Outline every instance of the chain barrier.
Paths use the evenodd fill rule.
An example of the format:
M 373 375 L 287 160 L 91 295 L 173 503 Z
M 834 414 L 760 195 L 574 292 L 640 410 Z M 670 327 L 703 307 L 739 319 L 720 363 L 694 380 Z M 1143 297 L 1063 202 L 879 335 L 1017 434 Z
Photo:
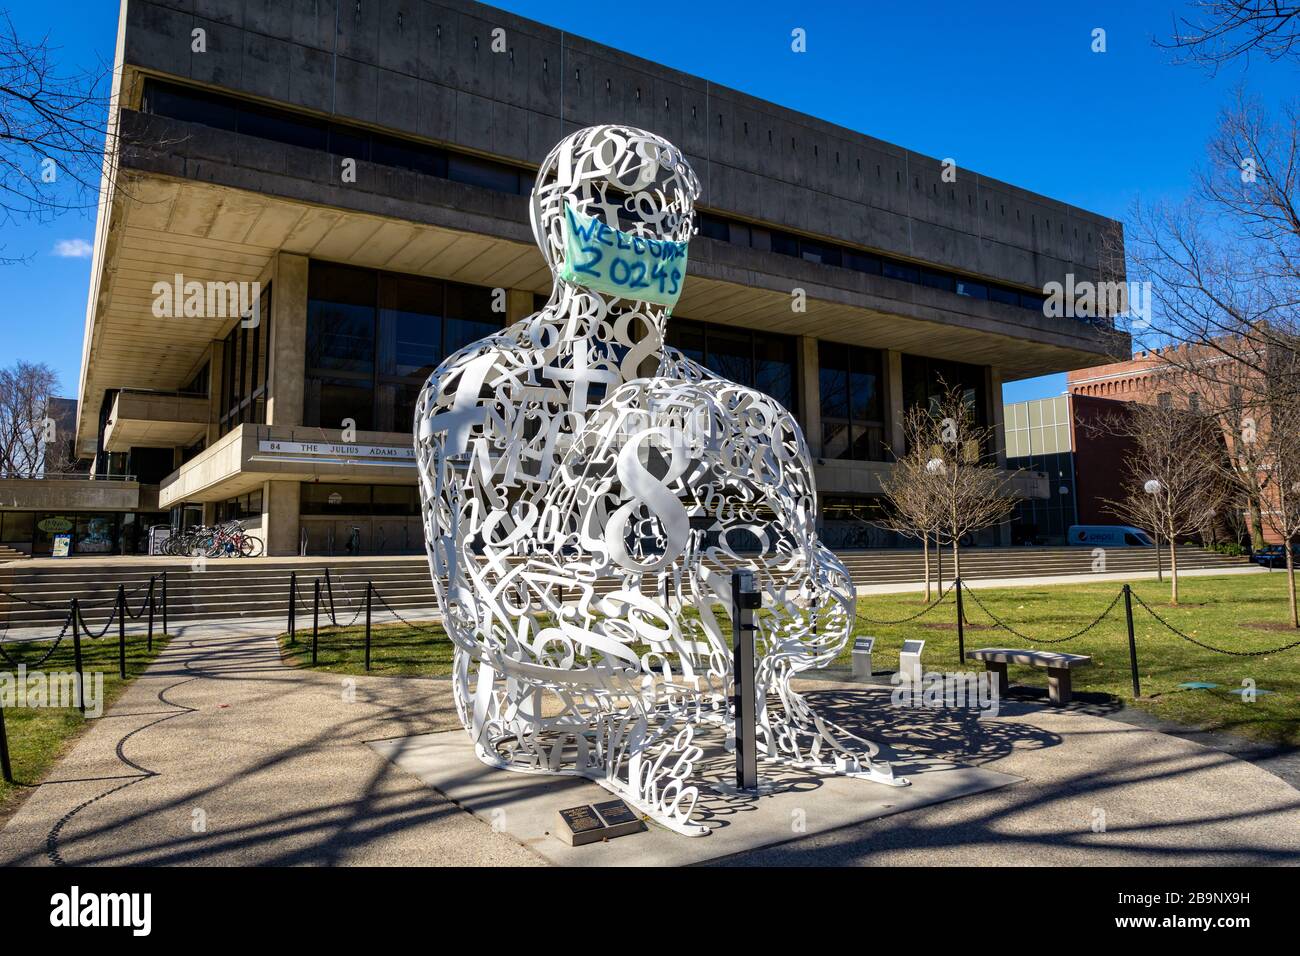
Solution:
M 70 609 L 65 617 L 62 628 L 50 647 L 39 659 L 31 663 L 20 661 L 11 656 L 5 648 L 5 644 L 23 644 L 34 643 L 42 639 L 16 639 L 12 641 L 0 640 L 0 656 L 12 667 L 26 666 L 29 670 L 38 668 L 51 658 L 60 645 L 72 623 L 72 613 Z
M 1204 649 L 1221 654 L 1240 657 L 1254 657 L 1265 656 L 1286 651 L 1300 646 L 1300 640 L 1275 648 L 1258 651 L 1236 651 L 1215 647 L 1197 639 L 1183 632 L 1168 622 L 1146 603 L 1135 591 L 1132 596 L 1142 608 L 1164 627 L 1172 633 L 1181 638 Z
M 387 600 L 376 590 L 372 590 L 374 597 L 378 599 L 379 603 L 401 623 L 407 627 L 418 632 L 425 633 L 433 633 L 430 627 L 436 627 L 436 625 L 417 625 L 410 622 L 388 604 Z
M 862 622 L 877 626 L 890 626 L 909 623 L 918 619 L 942 604 L 948 594 L 953 591 L 954 585 L 950 584 L 938 597 L 937 599 L 916 613 L 897 620 L 877 620 L 855 612 L 855 617 Z
M 1025 641 L 1035 644 L 1060 644 L 1076 639 L 1089 632 L 1101 623 L 1115 608 L 1123 596 L 1123 589 L 1118 593 L 1107 607 L 1097 618 L 1074 633 L 1058 638 L 1051 639 L 1036 637 L 1023 633 L 1002 620 L 990 610 L 972 589 L 963 585 L 965 594 L 972 598 L 976 604 L 994 623 L 998 627 Z
M 102 630 L 97 634 L 93 634 L 86 624 L 79 603 L 78 605 L 76 615 L 78 625 L 85 636 L 93 640 L 97 640 L 104 637 L 118 615 L 118 607 L 115 601 L 112 613 L 111 613 Z

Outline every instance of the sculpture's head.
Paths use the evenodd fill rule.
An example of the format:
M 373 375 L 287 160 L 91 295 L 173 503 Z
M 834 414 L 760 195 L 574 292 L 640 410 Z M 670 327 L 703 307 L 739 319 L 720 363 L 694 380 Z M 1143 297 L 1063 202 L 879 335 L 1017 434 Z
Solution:
M 658 135 L 631 127 L 606 125 L 583 128 L 563 138 L 543 161 L 531 196 L 530 215 L 534 236 L 553 274 L 566 281 L 612 295 L 671 306 L 678 297 L 686 265 L 686 245 L 695 229 L 694 202 L 700 191 L 699 180 L 679 149 Z

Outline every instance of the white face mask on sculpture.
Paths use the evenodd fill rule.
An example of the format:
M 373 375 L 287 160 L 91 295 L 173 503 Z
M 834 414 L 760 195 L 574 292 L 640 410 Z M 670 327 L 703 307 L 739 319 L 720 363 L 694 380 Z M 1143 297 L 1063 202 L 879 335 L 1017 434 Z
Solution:
M 683 286 L 699 181 L 678 148 L 654 134 L 624 126 L 596 126 L 566 136 L 543 161 L 529 204 L 533 232 L 555 279 L 544 310 L 448 357 L 429 378 L 417 404 L 415 430 L 426 544 L 444 626 L 455 647 L 453 688 L 460 716 L 482 761 L 504 769 L 584 775 L 669 827 L 690 836 L 709 832 L 692 817 L 699 790 L 690 781 L 701 752 L 693 737 L 703 725 L 731 728 L 731 637 L 717 613 L 731 607 L 731 569 L 750 567 L 764 596 L 757 637 L 757 734 L 760 758 L 821 772 L 844 773 L 900 786 L 874 745 L 851 737 L 851 750 L 789 685 L 796 673 L 832 662 L 852 631 L 855 593 L 846 569 L 815 535 L 816 496 L 807 446 L 794 417 L 774 399 L 720 377 L 663 345 L 664 326 Z

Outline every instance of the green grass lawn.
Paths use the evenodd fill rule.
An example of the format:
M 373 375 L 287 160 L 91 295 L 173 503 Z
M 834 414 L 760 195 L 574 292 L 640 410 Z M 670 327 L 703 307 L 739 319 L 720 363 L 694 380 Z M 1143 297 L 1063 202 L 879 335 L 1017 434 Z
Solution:
M 1300 648 L 1263 657 L 1235 657 L 1210 652 L 1173 635 L 1133 603 L 1142 697 L 1135 704 L 1165 718 L 1277 743 L 1300 744 Z M 1240 651 L 1268 649 L 1300 639 L 1300 633 L 1286 627 L 1285 576 L 1273 574 L 1183 578 L 1180 607 L 1168 606 L 1168 585 L 1144 581 L 1133 585 L 1136 593 L 1173 625 L 1208 644 Z M 1063 644 L 1036 644 L 990 627 L 989 617 L 968 596 L 966 649 L 988 646 L 1026 647 L 1092 655 L 1095 666 L 1075 671 L 1074 685 L 1077 692 L 1103 692 L 1132 703 L 1128 650 L 1122 602 L 1092 632 Z M 1082 577 L 1078 584 L 977 591 L 992 612 L 1024 633 L 1047 639 L 1068 635 L 1097 616 L 1121 588 L 1119 583 L 1088 583 Z M 882 627 L 859 620 L 853 636 L 875 636 L 874 666 L 877 671 L 895 670 L 902 641 L 917 638 L 927 641 L 923 659 L 927 670 L 983 670 L 982 665 L 958 662 L 954 599 L 950 595 L 944 604 L 913 623 Z M 422 624 L 420 630 L 388 623 L 373 626 L 371 673 L 380 676 L 449 675 L 453 648 L 438 624 Z M 364 627 L 320 629 L 318 669 L 343 674 L 364 674 Z M 859 614 L 878 619 L 900 619 L 924 606 L 918 594 L 868 596 L 859 600 Z M 297 646 L 280 637 L 287 662 L 310 666 L 310 629 L 299 632 Z M 1046 686 L 1045 670 L 1014 666 L 1009 673 L 1013 683 Z M 1242 686 L 1243 679 L 1253 679 L 1257 688 L 1272 691 L 1248 703 L 1228 692 Z M 1191 690 L 1177 686 L 1190 681 L 1214 682 L 1219 688 Z M 849 667 L 847 647 L 836 666 Z
M 1208 651 L 1172 634 L 1133 602 L 1141 697 L 1135 705 L 1161 717 L 1269 742 L 1300 744 L 1300 647 L 1263 657 L 1235 657 Z M 1236 651 L 1264 650 L 1300 640 L 1300 633 L 1287 626 L 1286 575 L 1271 574 L 1181 578 L 1179 607 L 1170 607 L 1168 584 L 1141 580 L 1132 589 L 1171 625 L 1210 645 Z M 1035 644 L 989 626 L 990 618 L 967 596 L 966 650 L 989 646 L 1042 649 L 1092 655 L 1094 667 L 1074 671 L 1075 692 L 1105 692 L 1133 704 L 1126 628 L 1122 600 L 1103 623 L 1087 634 L 1062 644 Z M 1122 586 L 1118 583 L 1087 583 L 1083 579 L 1077 584 L 976 591 L 991 612 L 1025 634 L 1044 639 L 1066 636 L 1098 616 Z M 914 623 L 880 627 L 859 619 L 854 636 L 876 636 L 873 664 L 876 671 L 897 669 L 898 651 L 904 639 L 925 639 L 923 659 L 926 670 L 983 670 L 982 665 L 958 663 L 954 600 L 950 594 L 945 603 Z M 880 595 L 859 599 L 859 614 L 878 619 L 898 619 L 924 606 L 918 595 Z M 1008 672 L 1012 683 L 1046 686 L 1046 670 L 1012 666 Z M 1254 680 L 1257 689 L 1273 691 L 1248 703 L 1228 691 L 1241 688 L 1244 679 Z M 1182 689 L 1179 685 L 1193 680 L 1218 684 L 1216 689 Z M 848 649 L 836 664 L 849 667 Z
M 378 676 L 445 676 L 451 673 L 453 646 L 439 624 L 415 621 L 413 627 L 398 623 L 377 623 L 372 626 L 371 674 Z M 338 674 L 365 674 L 364 624 L 350 627 L 330 626 L 320 628 L 317 645 L 318 662 L 315 669 Z M 287 632 L 278 636 L 285 662 L 294 666 L 311 667 L 311 628 L 297 630 L 297 644 L 290 643 Z
M 88 722 L 77 708 L 5 707 L 4 716 L 15 784 L 0 781 L 0 820 L 14 807 L 20 797 L 43 779 L 53 764 Z M 118 677 L 118 645 L 114 626 L 106 637 L 96 640 L 82 639 L 83 669 L 88 676 L 97 671 L 103 673 L 104 712 L 120 696 L 129 681 L 140 674 L 165 645 L 167 638 L 155 630 L 152 651 L 146 650 L 146 636 L 128 634 L 126 644 L 127 681 Z M 26 663 L 30 671 L 70 673 L 73 669 L 73 650 L 71 638 L 66 638 L 48 661 L 35 668 L 31 667 L 49 648 L 50 642 L 42 641 L 17 648 L 8 643 L 5 650 L 19 663 Z M 0 657 L 0 671 L 13 674 L 16 666 Z

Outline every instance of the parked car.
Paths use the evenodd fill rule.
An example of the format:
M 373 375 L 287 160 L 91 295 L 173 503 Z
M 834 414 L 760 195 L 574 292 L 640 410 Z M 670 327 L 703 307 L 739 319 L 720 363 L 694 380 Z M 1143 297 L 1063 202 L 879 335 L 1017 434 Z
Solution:
M 1251 553 L 1250 560 L 1265 567 L 1272 568 L 1286 567 L 1286 553 L 1284 545 L 1267 545 Z M 1300 566 L 1300 545 L 1293 545 L 1292 550 L 1293 560 Z
M 1094 526 L 1076 525 L 1069 528 L 1067 536 L 1068 544 L 1076 546 L 1105 547 L 1153 547 L 1154 543 L 1151 537 L 1143 530 L 1130 526 Z

